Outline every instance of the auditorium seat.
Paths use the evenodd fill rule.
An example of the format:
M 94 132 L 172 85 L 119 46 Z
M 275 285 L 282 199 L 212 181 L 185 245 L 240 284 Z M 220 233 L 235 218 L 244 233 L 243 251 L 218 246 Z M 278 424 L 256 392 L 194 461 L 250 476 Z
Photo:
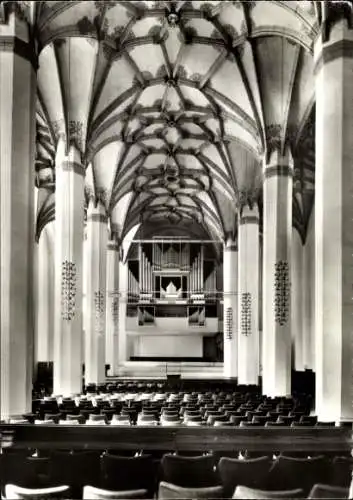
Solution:
M 201 416 L 202 415 L 192 415 L 190 416 L 185 416 L 184 419 L 183 423 L 184 423 L 188 426 L 200 426 L 204 425 L 204 422 Z
M 295 417 L 291 416 L 293 417 L 289 416 L 281 415 L 278 419 L 277 421 L 279 422 L 283 422 L 286 426 L 290 426 L 295 420 Z
M 268 421 L 265 423 L 265 427 L 287 427 L 287 424 L 284 422 L 280 420 L 279 420 L 275 422 L 271 421 Z
M 243 420 L 242 419 L 239 426 L 245 428 L 258 427 L 262 427 L 264 424 L 261 422 L 251 422 Z
M 115 409 L 111 408 L 107 409 L 105 409 L 101 410 L 101 415 L 104 415 L 107 422 L 111 422 L 110 421 L 115 413 L 116 413 Z
M 62 451 L 56 450 L 51 453 L 51 481 L 55 484 L 68 484 L 70 487 L 74 498 L 80 498 L 82 495 L 82 489 L 84 485 L 89 484 L 96 486 L 100 486 L 100 452 L 84 450 L 80 451 Z
M 116 491 L 108 490 L 94 487 L 87 485 L 83 487 L 83 500 L 117 500 L 143 499 L 148 498 L 148 494 L 147 490 L 143 489 L 134 490 Z
M 328 463 L 324 456 L 321 455 L 313 458 L 300 458 L 285 456 L 281 454 L 274 463 L 269 473 L 268 481 L 269 489 L 274 490 L 279 490 L 300 488 L 303 489 L 306 495 L 308 494 L 314 484 L 319 483 L 325 483 L 329 473 Z
M 56 423 L 58 423 L 63 414 L 59 413 L 57 414 L 45 414 L 44 417 L 44 421 L 47 422 L 50 420 Z
M 166 482 L 185 487 L 196 487 L 194 488 L 213 486 L 218 485 L 220 482 L 218 474 L 214 469 L 214 456 L 210 454 L 198 456 L 185 456 L 170 454 L 166 454 L 162 457 L 161 464 L 161 479 Z
M 300 418 L 299 422 L 301 423 L 306 422 L 304 423 L 309 422 L 312 426 L 316 425 L 317 421 L 317 416 L 314 416 L 302 415 Z
M 90 414 L 88 419 L 85 421 L 86 425 L 105 425 L 106 423 L 106 419 L 105 415 Z
M 270 418 L 266 416 L 260 415 L 262 416 L 254 415 L 252 419 L 252 423 L 258 424 L 265 425 L 267 421 L 269 421 Z
M 313 427 L 313 424 L 309 421 L 293 421 L 290 426 L 293 427 Z
M 225 496 L 230 497 L 239 484 L 255 488 L 266 488 L 267 484 L 267 477 L 272 464 L 271 460 L 266 456 L 252 459 L 241 459 L 226 457 L 221 458 L 217 466 L 224 490 Z
M 316 421 L 318 422 L 314 425 L 317 427 L 335 427 L 336 425 L 335 421 L 329 421 L 325 422 L 321 421 Z
M 129 416 L 130 415 L 120 415 L 114 414 L 110 423 L 110 425 L 129 426 L 131 425 L 131 420 Z
M 38 500 L 50 498 L 56 499 L 59 498 L 70 498 L 70 487 L 65 485 L 45 488 L 33 489 L 21 487 L 13 484 L 7 484 L 5 487 L 5 491 L 6 499 L 14 500 L 29 499 Z
M 249 488 L 245 486 L 238 486 L 233 494 L 232 499 L 263 499 L 267 500 L 280 499 L 305 498 L 303 490 L 297 488 L 297 489 L 277 491 L 260 490 Z
M 215 424 L 215 422 L 222 423 L 222 422 L 225 423 L 230 422 L 229 418 L 228 416 L 224 414 L 219 414 L 221 415 L 209 415 L 207 419 L 207 425 L 211 425 L 211 426 Z
M 105 489 L 116 490 L 127 490 L 146 489 L 152 499 L 155 486 L 156 467 L 150 455 L 140 455 L 132 457 L 128 457 L 113 455 L 109 453 L 104 453 L 101 459 L 101 487 Z
M 180 425 L 183 423 L 182 422 L 178 415 L 176 415 L 162 414 L 161 417 L 160 422 L 162 426 L 169 426 Z
M 27 421 L 28 422 L 33 424 L 36 418 L 37 419 L 39 415 L 39 413 L 27 413 L 25 414 L 24 414 L 20 417 L 19 418 Z
M 347 499 L 349 492 L 349 488 L 345 488 L 323 484 L 315 484 L 311 490 L 307 498 L 311 500 L 316 499 Z
M 35 419 L 34 424 L 37 425 L 45 425 L 56 424 L 57 422 L 52 419 L 47 418 L 46 420 Z
M 330 468 L 330 481 L 329 481 L 331 485 L 345 487 L 349 487 L 352 478 L 353 464 L 353 457 L 337 456 L 333 458 L 331 467 Z
M 147 414 L 139 414 L 137 420 L 137 425 L 140 426 L 146 426 L 150 425 L 157 426 L 159 423 L 158 417 L 155 416 L 155 414 L 145 415 Z
M 158 495 L 158 500 L 177 499 L 204 499 L 223 498 L 223 488 L 220 486 L 215 486 L 200 488 L 187 488 L 176 485 L 163 481 L 159 482 Z

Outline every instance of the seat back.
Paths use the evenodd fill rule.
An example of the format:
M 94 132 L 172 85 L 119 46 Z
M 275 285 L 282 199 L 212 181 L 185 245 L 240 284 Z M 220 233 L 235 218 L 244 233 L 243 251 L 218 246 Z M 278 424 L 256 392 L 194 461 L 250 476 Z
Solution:
M 153 496 L 155 481 L 155 465 L 150 455 L 142 455 L 134 457 L 129 457 L 114 455 L 107 453 L 102 456 L 101 463 L 101 486 L 106 489 L 117 490 L 146 489 L 149 494 Z
M 51 478 L 54 483 L 59 484 L 69 484 L 74 498 L 80 498 L 82 494 L 82 490 L 83 486 L 89 483 L 93 486 L 99 486 L 100 478 L 100 451 L 85 451 L 87 450 L 71 452 L 67 451 L 53 451 L 51 455 Z
M 12 500 L 27 499 L 40 500 L 48 498 L 70 498 L 70 490 L 69 486 L 64 485 L 62 486 L 46 488 L 36 489 L 31 489 L 22 487 L 12 484 L 7 484 L 5 487 L 5 492 L 6 498 Z
M 223 498 L 223 489 L 221 486 L 217 486 L 200 488 L 186 488 L 162 481 L 161 481 L 159 485 L 158 494 L 158 499 L 204 499 Z
M 214 470 L 214 457 L 211 455 L 195 456 L 191 457 L 169 454 L 165 454 L 161 461 L 161 479 L 166 482 L 179 486 L 188 487 L 196 487 L 194 488 L 213 486 L 220 483 L 218 475 Z
M 258 458 L 243 460 L 235 458 L 223 457 L 220 460 L 218 464 L 218 469 L 226 497 L 230 497 L 238 485 L 243 485 L 252 488 L 265 489 L 267 485 L 267 477 L 272 464 L 268 456 L 264 456 Z
M 114 500 L 127 499 L 125 500 L 134 499 L 146 499 L 148 494 L 147 490 L 141 489 L 137 490 L 133 490 L 117 491 L 107 490 L 86 485 L 83 489 L 83 500 L 107 500 L 109 499 Z
M 272 467 L 269 474 L 268 483 L 270 489 L 294 489 L 298 487 L 304 490 L 306 496 L 309 493 L 314 484 L 319 483 L 325 483 L 329 473 L 328 463 L 323 455 L 311 458 L 297 458 L 280 455 L 275 462 Z
M 349 487 L 351 481 L 353 468 L 353 457 L 337 456 L 332 460 L 332 465 L 330 469 L 331 473 L 330 474 L 330 484 L 333 485 L 343 487 Z
M 303 490 L 299 489 L 276 491 L 258 490 L 246 487 L 247 486 L 238 486 L 233 494 L 232 499 L 270 499 L 268 500 L 277 499 L 282 499 L 289 498 L 287 499 L 296 498 L 303 498 L 304 494 Z
M 347 499 L 349 492 L 349 488 L 344 488 L 330 485 L 322 484 L 315 484 L 311 490 L 307 498 L 310 499 Z

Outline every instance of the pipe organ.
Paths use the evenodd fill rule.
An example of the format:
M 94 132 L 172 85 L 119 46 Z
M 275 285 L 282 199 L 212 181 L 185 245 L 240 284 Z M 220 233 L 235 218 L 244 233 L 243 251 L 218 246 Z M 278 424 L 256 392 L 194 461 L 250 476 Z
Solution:
M 216 260 L 212 254 L 204 243 L 190 243 L 186 241 L 179 241 L 172 238 L 149 242 L 138 242 L 138 262 L 134 261 L 134 265 L 129 260 L 128 302 L 157 303 L 173 302 L 186 303 L 193 301 L 216 300 Z
M 164 238 L 155 242 L 140 240 L 131 252 L 131 259 L 128 259 L 128 277 L 127 334 L 131 336 L 131 359 L 152 358 L 163 353 L 166 357 L 170 356 L 197 357 L 203 356 L 204 336 L 212 338 L 219 330 L 216 284 L 218 265 L 213 248 L 210 243 L 181 241 Z

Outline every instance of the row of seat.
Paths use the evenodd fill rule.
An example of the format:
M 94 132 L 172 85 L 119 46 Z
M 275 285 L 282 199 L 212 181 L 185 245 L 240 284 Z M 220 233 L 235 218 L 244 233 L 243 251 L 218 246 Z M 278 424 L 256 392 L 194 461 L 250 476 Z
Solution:
M 159 485 L 157 498 L 161 500 L 180 499 L 206 499 L 225 498 L 222 487 L 218 486 L 205 488 L 185 488 L 162 481 Z M 24 500 L 32 499 L 34 500 L 50 498 L 67 498 L 71 497 L 69 486 L 64 485 L 50 488 L 36 489 L 23 488 L 16 485 L 7 484 L 5 488 L 5 500 Z M 148 498 L 148 492 L 142 489 L 138 490 L 112 491 L 85 485 L 83 488 L 83 500 L 117 500 L 144 499 Z M 232 495 L 232 499 L 283 499 L 304 498 L 304 491 L 298 488 L 293 490 L 277 491 L 259 490 L 243 486 L 238 486 Z M 352 498 L 351 489 L 338 487 L 322 484 L 315 484 L 306 498 L 310 500 L 323 499 L 345 499 Z
M 230 498 L 238 486 L 262 490 L 279 491 L 300 489 L 303 497 L 308 495 L 314 484 L 321 483 L 342 488 L 349 488 L 352 466 L 352 457 L 336 457 L 330 461 L 325 455 L 302 459 L 281 455 L 274 460 L 266 456 L 253 459 L 241 460 L 224 456 L 217 462 L 212 454 L 191 457 L 168 453 L 163 455 L 160 461 L 153 460 L 152 456 L 143 454 L 132 457 L 124 457 L 105 452 L 101 455 L 93 451 L 78 452 L 52 451 L 49 457 L 35 456 L 26 456 L 20 453 L 8 453 L 1 455 L 1 481 L 3 491 L 7 484 L 14 484 L 26 488 L 41 488 L 68 485 L 75 498 L 82 497 L 82 488 L 88 484 L 95 487 L 114 491 L 145 490 L 151 499 L 157 491 L 162 481 L 183 488 L 205 488 L 218 487 L 224 497 Z
M 128 425 L 132 424 L 145 425 L 178 425 L 182 424 L 191 425 L 239 425 L 243 427 L 248 427 L 265 425 L 270 426 L 311 426 L 317 424 L 317 418 L 309 415 L 310 407 L 305 400 L 289 398 L 267 398 L 255 393 L 201 393 L 138 393 L 132 394 L 123 392 L 106 395 L 80 395 L 75 398 L 49 397 L 33 402 L 32 413 L 24 415 L 22 419 L 34 423 L 48 422 L 73 423 L 103 424 L 108 423 L 119 425 Z

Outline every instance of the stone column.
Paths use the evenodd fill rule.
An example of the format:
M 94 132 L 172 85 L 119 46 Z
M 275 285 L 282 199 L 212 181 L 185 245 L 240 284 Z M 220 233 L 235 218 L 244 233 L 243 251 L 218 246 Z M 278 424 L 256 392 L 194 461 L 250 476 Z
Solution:
M 104 205 L 98 200 L 90 200 L 87 212 L 87 266 L 88 270 L 87 279 L 87 323 L 85 349 L 85 383 L 103 383 L 105 380 L 105 319 L 106 309 L 105 305 L 106 293 L 106 270 L 107 248 L 107 217 Z
M 291 323 L 290 300 L 292 212 L 292 187 L 293 163 L 290 151 L 286 149 L 284 157 L 275 150 L 270 156 L 264 166 L 263 205 L 263 339 L 263 394 L 270 396 L 285 396 L 291 394 Z
M 58 145 L 56 158 L 55 231 L 55 321 L 54 344 L 54 394 L 70 395 L 81 392 L 82 388 L 82 269 L 84 224 L 84 180 L 85 172 L 79 151 L 72 145 L 66 155 L 66 143 L 61 139 Z
M 291 320 L 292 324 L 291 328 L 293 351 L 294 349 L 294 368 L 298 371 L 304 371 L 304 286 L 304 278 L 303 274 L 304 256 L 304 248 L 299 234 L 296 228 L 292 228 L 292 267 L 291 272 L 292 294 Z M 307 335 L 310 333 L 306 331 L 305 334 Z
M 120 294 L 119 313 L 119 346 L 118 350 L 119 358 L 119 364 L 122 364 L 126 362 L 127 354 L 126 326 L 128 294 L 128 277 L 129 273 L 127 261 L 123 263 L 121 260 L 119 267 L 119 290 Z
M 6 419 L 11 415 L 19 415 L 31 410 L 31 399 L 34 325 L 33 304 L 34 195 L 35 119 L 36 83 L 36 70 L 33 47 L 28 39 L 29 28 L 25 20 L 8 11 L 9 5 L 0 5 L 1 13 L 6 15 L 0 19 L 0 212 L 0 404 L 0 418 Z M 26 11 L 31 8 L 25 5 L 20 7 Z
M 37 298 L 36 302 L 35 335 L 35 362 L 46 362 L 53 361 L 54 351 L 54 329 L 55 279 L 55 221 L 49 223 L 42 229 L 37 246 L 37 269 L 36 292 Z
M 107 247 L 107 266 L 106 289 L 106 356 L 105 354 L 106 363 L 110 365 L 110 375 L 118 375 L 119 359 L 119 315 L 120 303 L 119 280 L 119 247 L 118 242 L 114 240 L 109 240 Z
M 316 410 L 319 420 L 353 420 L 352 389 L 352 370 L 353 348 L 352 336 L 353 312 L 353 173 L 352 165 L 353 151 L 353 30 L 348 28 L 347 20 L 343 19 L 332 23 L 327 41 L 317 40 L 314 53 L 316 69 L 316 137 L 315 226 L 315 250 L 316 350 Z
M 311 369 L 315 371 L 315 241 L 314 212 L 313 212 L 310 217 L 307 230 L 306 241 L 304 246 L 303 267 L 303 333 L 303 345 L 304 369 Z
M 233 378 L 237 378 L 237 332 L 238 310 L 238 250 L 237 243 L 230 238 L 225 242 L 223 257 L 223 284 L 224 296 L 223 300 L 224 316 L 223 322 L 224 340 L 224 377 Z
M 247 385 L 258 384 L 259 368 L 259 321 L 258 314 L 259 304 L 258 300 L 259 294 L 259 212 L 256 204 L 250 208 L 248 205 L 243 207 L 238 229 L 239 249 L 239 282 L 238 308 L 239 312 L 238 325 L 238 383 Z

